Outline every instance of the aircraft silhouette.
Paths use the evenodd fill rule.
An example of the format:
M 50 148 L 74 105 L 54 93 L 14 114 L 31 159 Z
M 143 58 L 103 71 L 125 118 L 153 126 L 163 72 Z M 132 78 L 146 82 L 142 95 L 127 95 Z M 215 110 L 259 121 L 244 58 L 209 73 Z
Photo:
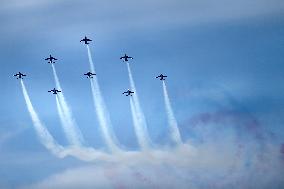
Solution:
M 155 78 L 160 78 L 160 80 L 166 80 L 163 78 L 168 77 L 162 74 L 160 74 L 160 75 Z
M 44 60 L 49 60 L 48 63 L 54 63 L 56 62 L 52 60 L 58 60 L 50 55 L 49 57 Z
M 55 89 L 53 89 L 47 92 L 52 92 L 54 94 L 58 94 L 58 92 L 62 92 L 58 90 L 54 88 Z
M 95 75 L 97 75 L 91 72 L 86 72 L 88 73 L 83 74 L 87 76 L 87 78 L 94 78 L 91 76 Z
M 125 54 L 122 58 L 121 56 L 120 59 L 125 59 L 122 61 L 128 61 L 128 59 L 133 59 L 133 57 L 130 57 Z
M 20 73 L 22 72 L 19 72 L 13 76 L 18 76 L 17 79 L 23 79 L 24 75 L 25 76 L 27 75 Z
M 133 92 L 128 89 L 127 91 L 122 93 L 122 94 L 126 94 L 126 96 L 130 96 L 128 95 L 133 96 L 131 95 L 135 92 Z
M 93 40 L 89 39 L 85 36 L 86 37 L 81 40 L 80 41 L 80 42 L 84 42 L 86 44 L 90 44 L 88 42 Z

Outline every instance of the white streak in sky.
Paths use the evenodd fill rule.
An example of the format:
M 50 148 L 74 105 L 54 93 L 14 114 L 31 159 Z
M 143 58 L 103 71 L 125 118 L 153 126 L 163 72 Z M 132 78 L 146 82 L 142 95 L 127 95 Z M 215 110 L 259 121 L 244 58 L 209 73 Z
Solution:
M 23 82 L 23 80 L 21 80 L 21 84 L 23 93 L 27 107 L 31 117 L 33 124 L 34 127 L 39 139 L 43 145 L 55 155 L 58 157 L 63 158 L 67 156 L 68 155 L 75 157 L 83 161 L 94 161 L 99 159 L 100 160 L 108 160 L 110 157 L 106 154 L 102 152 L 96 150 L 92 148 L 88 148 L 79 146 L 70 146 L 67 148 L 65 148 L 57 143 L 41 121 L 38 116 L 34 109 L 28 94 L 25 86 Z M 59 109 L 61 109 L 60 104 L 57 104 Z M 64 121 L 64 118 L 62 117 L 62 121 Z M 56 102 L 59 102 L 58 98 Z M 62 110 L 59 111 L 62 113 Z
M 145 140 L 145 138 L 143 134 L 144 132 L 140 126 L 138 120 L 135 109 L 133 99 L 134 98 L 130 97 L 130 104 L 131 110 L 133 121 L 134 128 L 135 132 L 139 145 L 142 149 L 146 149 L 148 147 L 148 143 Z
M 59 116 L 61 124 L 63 128 L 63 130 L 70 144 L 73 144 L 79 145 L 79 143 L 77 144 L 77 138 L 76 133 L 72 132 L 70 131 L 72 131 L 72 127 L 71 126 L 66 119 L 63 113 L 62 107 L 61 107 L 57 94 L 56 96 L 56 101 L 57 109 Z
M 65 121 L 64 128 L 65 126 L 68 127 L 69 132 L 68 130 L 69 135 L 67 137 L 71 145 L 75 145 L 80 146 L 83 142 L 83 138 L 81 132 L 77 126 L 72 114 L 72 113 L 66 101 L 60 84 L 55 67 L 52 63 L 52 65 L 53 73 L 56 85 L 57 90 L 61 90 L 61 92 L 57 94 L 59 98 L 59 104 L 62 110 L 62 113 Z
M 150 143 L 150 139 L 148 134 L 147 125 L 143 112 L 140 105 L 138 95 L 133 78 L 129 63 L 127 62 L 128 73 L 130 82 L 131 89 L 134 93 L 132 97 L 133 97 L 133 103 L 138 125 L 141 128 L 137 129 L 142 133 L 136 133 L 137 137 L 138 136 L 143 138 L 138 139 L 138 141 L 143 141 L 143 146 L 140 147 L 143 148 L 148 148 L 148 147 Z
M 23 93 L 27 107 L 31 117 L 33 124 L 34 127 L 38 136 L 38 137 L 43 145 L 54 154 L 57 156 L 62 157 L 61 152 L 65 149 L 60 145 L 58 144 L 46 128 L 40 120 L 35 110 L 34 109 L 28 94 L 25 86 L 23 80 L 21 80 L 21 84 Z
M 178 144 L 180 144 L 182 143 L 180 133 L 178 127 L 177 121 L 174 115 L 171 105 L 167 90 L 167 88 L 165 83 L 163 80 L 163 89 L 165 105 L 168 119 L 170 130 L 171 137 L 174 142 Z
M 98 119 L 101 131 L 104 139 L 109 149 L 113 152 L 119 152 L 120 150 L 117 145 L 116 138 L 114 134 L 111 129 L 112 129 L 112 124 L 110 118 L 109 113 L 106 107 L 103 97 L 101 93 L 100 87 L 96 77 L 92 78 L 90 78 L 92 94 L 93 98 L 94 106 Z M 94 65 L 89 47 L 87 44 L 88 57 L 89 59 L 90 68 L 92 73 L 96 73 L 95 70 Z

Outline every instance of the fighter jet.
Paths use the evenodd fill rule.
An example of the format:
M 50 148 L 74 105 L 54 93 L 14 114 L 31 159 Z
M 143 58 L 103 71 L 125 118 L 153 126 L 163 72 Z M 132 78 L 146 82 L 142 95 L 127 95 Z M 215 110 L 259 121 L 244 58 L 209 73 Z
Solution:
M 128 89 L 127 91 L 122 93 L 122 94 L 126 94 L 126 96 L 130 96 L 128 95 L 132 96 L 132 93 L 135 93 L 133 92 Z
M 62 92 L 58 90 L 54 88 L 55 89 L 53 89 L 47 92 L 52 92 L 53 94 L 57 94 L 58 92 Z
M 155 78 L 160 78 L 160 80 L 166 80 L 163 78 L 168 77 L 162 74 L 160 74 L 160 75 Z
M 24 75 L 25 76 L 27 75 L 20 73 L 22 72 L 19 72 L 13 76 L 17 76 L 17 79 L 23 79 Z
M 44 60 L 48 60 L 48 63 L 55 63 L 54 59 L 55 60 L 58 60 L 50 55 L 49 57 Z
M 133 59 L 133 57 L 130 57 L 125 54 L 122 58 L 121 56 L 120 59 L 125 59 L 122 61 L 128 61 L 128 59 Z
M 92 41 L 93 40 L 89 39 L 85 36 L 86 37 L 79 41 L 82 42 L 82 40 L 85 44 L 89 44 L 88 41 Z
M 95 75 L 97 75 L 91 72 L 86 72 L 88 73 L 83 74 L 87 76 L 87 78 L 94 78 L 91 76 Z

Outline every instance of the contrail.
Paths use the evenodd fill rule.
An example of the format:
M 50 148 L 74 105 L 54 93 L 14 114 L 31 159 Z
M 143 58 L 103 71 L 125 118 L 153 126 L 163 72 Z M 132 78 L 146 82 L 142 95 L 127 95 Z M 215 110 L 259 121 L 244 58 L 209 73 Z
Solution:
M 84 161 L 92 161 L 100 159 L 101 160 L 106 160 L 110 158 L 108 155 L 102 152 L 96 150 L 92 148 L 88 148 L 77 146 L 69 146 L 68 148 L 64 148 L 64 147 L 58 144 L 41 121 L 36 113 L 32 104 L 25 86 L 23 80 L 21 80 L 21 84 L 23 93 L 27 107 L 29 112 L 35 129 L 39 139 L 44 146 L 55 155 L 58 157 L 63 158 L 68 155 L 72 156 Z M 58 107 L 61 108 L 59 103 L 57 103 Z M 57 102 L 60 102 L 57 98 Z
M 148 148 L 148 147 L 150 143 L 150 139 L 148 134 L 147 125 L 143 112 L 140 105 L 138 95 L 133 78 L 129 63 L 127 62 L 128 73 L 130 82 L 131 89 L 134 93 L 133 98 L 134 99 L 130 101 L 133 101 L 133 113 L 135 113 L 137 120 L 139 129 L 138 130 L 142 133 L 136 133 L 137 136 L 142 137 L 139 139 L 138 137 L 138 141 L 142 141 L 138 143 L 141 145 L 142 144 L 144 145 L 140 147 L 143 148 Z
M 120 150 L 117 145 L 117 141 L 115 136 L 113 132 L 112 134 L 111 128 L 112 130 L 112 124 L 110 118 L 109 113 L 106 107 L 103 97 L 101 93 L 100 87 L 99 85 L 96 77 L 92 78 L 90 78 L 91 87 L 94 105 L 100 126 L 101 131 L 104 139 L 109 149 L 113 152 L 119 152 Z M 94 65 L 89 47 L 87 44 L 88 57 L 89 59 L 90 68 L 92 73 L 96 73 L 95 70 Z
M 25 86 L 23 80 L 21 80 L 21 84 L 23 93 L 27 107 L 31 117 L 33 124 L 33 125 L 40 140 L 43 145 L 54 154 L 57 156 L 62 157 L 62 154 L 61 154 L 64 149 L 61 145 L 58 144 L 46 128 L 40 120 L 32 104 L 28 94 Z
M 66 119 L 64 115 L 63 111 L 58 98 L 56 94 L 56 101 L 57 109 L 59 116 L 61 124 L 63 128 L 63 130 L 67 138 L 67 139 L 69 142 L 71 144 L 79 146 L 80 144 L 77 139 L 76 133 L 72 132 L 71 133 L 72 129 L 71 124 Z
M 164 100 L 167 114 L 170 130 L 171 137 L 174 142 L 178 144 L 181 144 L 182 142 L 180 134 L 178 127 L 177 121 L 174 115 L 171 105 L 166 86 L 165 81 L 163 81 L 163 86 Z
M 134 98 L 130 97 L 130 104 L 131 110 L 133 121 L 136 137 L 137 137 L 139 145 L 142 149 L 147 149 L 148 145 L 149 144 L 145 141 L 144 130 L 143 132 L 142 127 L 140 127 L 136 113 L 136 112 L 134 104 L 133 99 Z
M 64 121 L 63 127 L 65 128 L 64 130 L 68 128 L 68 133 L 67 137 L 71 145 L 75 145 L 80 146 L 83 142 L 84 141 L 80 130 L 79 129 L 76 125 L 76 123 L 74 119 L 71 111 L 66 101 L 64 96 L 63 91 L 62 92 L 57 94 L 58 96 L 57 100 L 59 101 L 59 107 L 61 107 L 62 111 L 62 117 Z M 53 73 L 56 85 L 56 88 L 60 90 L 62 89 L 59 81 L 55 67 L 52 63 L 51 66 L 52 64 Z

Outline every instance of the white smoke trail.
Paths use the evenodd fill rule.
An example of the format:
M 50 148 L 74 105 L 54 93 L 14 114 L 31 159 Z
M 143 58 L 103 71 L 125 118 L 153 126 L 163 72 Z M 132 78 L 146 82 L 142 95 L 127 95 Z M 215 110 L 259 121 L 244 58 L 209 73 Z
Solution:
M 41 121 L 38 116 L 34 109 L 23 81 L 24 80 L 21 80 L 21 84 L 23 93 L 27 107 L 29 112 L 35 129 L 39 139 L 43 145 L 55 155 L 60 158 L 64 158 L 68 155 L 75 157 L 83 161 L 107 160 L 110 159 L 109 155 L 102 152 L 96 150 L 92 148 L 88 148 L 79 146 L 71 146 L 67 148 L 65 148 L 57 143 Z M 61 108 L 59 103 L 57 108 Z M 56 102 L 59 102 L 58 98 Z M 62 114 L 62 109 L 61 112 Z
M 93 62 L 90 49 L 88 45 L 87 44 L 87 49 L 89 62 L 91 71 L 93 73 L 95 73 L 94 63 Z
M 115 138 L 114 133 L 113 135 L 109 129 L 110 125 L 111 127 L 110 119 L 105 109 L 105 104 L 104 106 L 103 100 L 100 94 L 99 87 L 96 78 L 92 78 L 94 79 L 90 79 L 92 92 L 93 99 L 94 105 L 99 122 L 101 131 L 103 135 L 103 137 L 107 145 L 112 152 L 118 152 L 119 150 L 119 149 L 115 143 Z
M 133 103 L 136 117 L 138 122 L 139 130 L 142 133 L 136 133 L 136 135 L 141 137 L 143 137 L 137 140 L 142 141 L 143 141 L 143 148 L 147 148 L 148 147 L 150 143 L 150 139 L 148 133 L 147 124 L 145 119 L 144 114 L 141 108 L 139 101 L 138 95 L 133 78 L 129 63 L 127 62 L 128 73 L 130 82 L 131 89 L 134 93 L 133 98 Z
M 33 124 L 33 125 L 40 140 L 43 145 L 54 154 L 59 157 L 62 157 L 62 151 L 65 149 L 60 145 L 58 144 L 46 128 L 42 123 L 39 118 L 35 110 L 34 109 L 32 104 L 25 86 L 23 80 L 21 80 L 21 84 L 23 93 L 27 107 L 31 117 Z
M 147 149 L 148 145 L 146 141 L 143 139 L 145 138 L 143 134 L 144 132 L 140 126 L 138 120 L 136 113 L 135 107 L 134 104 L 132 97 L 130 97 L 130 104 L 131 110 L 133 121 L 136 137 L 137 137 L 139 145 L 142 149 Z
M 60 84 L 55 67 L 52 63 L 52 65 L 53 73 L 55 81 L 56 87 L 59 90 L 61 90 L 61 92 L 57 94 L 59 98 L 59 105 L 62 109 L 62 113 L 65 121 L 63 125 L 68 126 L 68 131 L 69 135 L 66 137 L 68 138 L 70 137 L 69 143 L 70 141 L 72 145 L 76 145 L 81 146 L 81 145 L 83 142 L 84 141 L 80 130 L 79 129 L 76 125 L 76 123 L 74 119 L 71 111 L 66 101 Z
M 120 149 L 118 148 L 115 135 L 111 132 L 112 124 L 110 118 L 109 113 L 107 109 L 103 98 L 101 92 L 100 87 L 99 85 L 96 77 L 92 78 L 90 78 L 92 94 L 93 98 L 94 105 L 98 119 L 103 137 L 109 149 L 113 152 L 120 152 Z M 89 59 L 90 68 L 92 73 L 96 73 L 95 70 L 94 65 L 89 47 L 87 44 L 88 57 Z
M 77 145 L 81 145 L 78 142 L 76 134 L 77 133 L 71 132 L 72 131 L 72 127 L 71 126 L 66 119 L 63 113 L 63 111 L 58 98 L 56 95 L 56 101 L 57 109 L 59 116 L 61 124 L 63 128 L 63 130 L 70 144 Z
M 165 105 L 168 119 L 170 130 L 172 140 L 176 143 L 180 145 L 182 142 L 178 126 L 177 121 L 174 115 L 171 105 L 167 90 L 167 88 L 165 83 L 163 80 L 163 89 Z

